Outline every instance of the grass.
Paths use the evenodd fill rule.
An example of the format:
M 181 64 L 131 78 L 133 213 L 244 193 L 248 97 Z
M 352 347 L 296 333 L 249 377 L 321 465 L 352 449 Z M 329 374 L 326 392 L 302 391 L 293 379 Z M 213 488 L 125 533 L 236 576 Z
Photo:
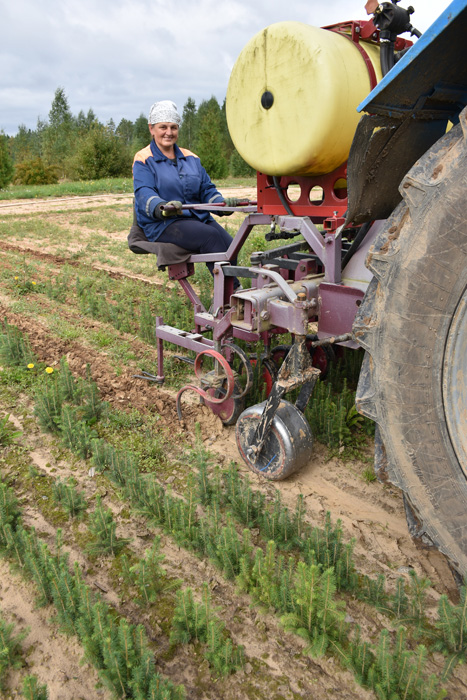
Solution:
M 103 180 L 89 181 L 63 182 L 53 185 L 10 185 L 3 190 L 0 190 L 0 200 L 45 198 L 50 197 L 79 196 L 83 196 L 97 194 L 129 194 L 133 192 L 133 184 L 131 178 L 108 178 Z
M 133 183 L 131 178 L 107 178 L 105 179 L 89 181 L 63 182 L 53 185 L 11 185 L 0 191 L 0 200 L 26 199 L 73 196 L 82 196 L 102 194 L 133 194 Z M 255 187 L 257 178 L 251 177 L 249 178 L 227 178 L 216 182 L 217 188 L 248 187 Z

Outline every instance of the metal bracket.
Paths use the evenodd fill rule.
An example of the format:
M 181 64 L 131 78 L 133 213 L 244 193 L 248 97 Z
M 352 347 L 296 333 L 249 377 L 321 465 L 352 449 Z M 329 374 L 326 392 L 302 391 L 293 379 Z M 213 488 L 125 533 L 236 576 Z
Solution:
M 253 463 L 257 461 L 265 442 L 276 412 L 284 395 L 295 388 L 302 386 L 296 406 L 300 411 L 304 411 L 321 371 L 313 366 L 309 352 L 306 346 L 306 336 L 296 336 L 293 344 L 286 358 L 281 367 L 276 381 L 267 400 L 260 420 L 255 432 L 252 442 L 247 451 L 248 457 Z

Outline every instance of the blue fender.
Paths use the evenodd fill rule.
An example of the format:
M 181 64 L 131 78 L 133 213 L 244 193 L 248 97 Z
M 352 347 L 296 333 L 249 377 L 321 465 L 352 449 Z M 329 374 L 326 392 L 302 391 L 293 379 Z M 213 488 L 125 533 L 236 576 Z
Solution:
M 404 176 L 413 165 L 445 132 L 449 122 L 456 123 L 460 113 L 467 104 L 467 63 L 465 46 L 467 42 L 467 0 L 454 0 L 433 24 L 402 57 L 358 107 L 358 111 L 366 113 L 359 122 L 350 151 L 347 173 L 348 187 L 348 208 L 346 222 L 356 224 L 388 217 L 400 201 L 399 185 Z

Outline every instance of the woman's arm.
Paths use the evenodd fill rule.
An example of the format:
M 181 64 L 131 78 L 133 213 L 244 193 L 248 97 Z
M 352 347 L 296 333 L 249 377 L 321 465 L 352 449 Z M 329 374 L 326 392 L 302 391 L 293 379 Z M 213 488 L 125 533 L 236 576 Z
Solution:
M 166 201 L 159 194 L 156 188 L 154 174 L 146 163 L 135 158 L 133 166 L 133 178 L 136 206 L 140 213 L 144 214 L 149 219 L 159 218 L 155 215 L 156 207 Z

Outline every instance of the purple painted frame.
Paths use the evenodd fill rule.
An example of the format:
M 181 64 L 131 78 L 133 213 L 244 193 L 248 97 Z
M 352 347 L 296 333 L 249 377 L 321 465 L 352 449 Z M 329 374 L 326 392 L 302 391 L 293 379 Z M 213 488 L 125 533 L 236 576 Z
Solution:
M 228 357 L 228 342 L 235 338 L 254 343 L 261 340 L 268 349 L 272 333 L 306 334 L 306 328 L 310 318 L 318 321 L 318 337 L 323 338 L 342 335 L 350 332 L 357 309 L 364 295 L 365 282 L 343 284 L 341 267 L 342 249 L 341 226 L 331 230 L 320 231 L 310 217 L 275 216 L 256 213 L 256 207 L 247 206 L 227 209 L 247 214 L 226 253 L 195 254 L 185 263 L 168 266 L 169 279 L 178 281 L 193 306 L 195 329 L 189 332 L 165 325 L 161 317 L 156 317 L 157 361 L 157 381 L 163 381 L 163 340 L 197 353 L 210 347 L 220 351 L 223 346 Z M 301 263 L 295 271 L 294 280 L 287 280 L 277 265 L 254 266 L 241 269 L 252 278 L 252 288 L 235 293 L 233 289 L 233 277 L 223 274 L 238 255 L 254 227 L 259 225 L 267 225 L 300 232 L 324 271 L 319 275 L 308 275 L 309 266 Z M 188 279 L 194 272 L 194 263 L 214 262 L 213 312 L 206 310 Z M 213 339 L 206 338 L 202 333 L 212 329 Z M 353 341 L 347 341 L 345 345 L 358 347 Z M 363 259 L 359 264 L 363 276 Z M 213 207 L 205 206 L 212 211 Z

